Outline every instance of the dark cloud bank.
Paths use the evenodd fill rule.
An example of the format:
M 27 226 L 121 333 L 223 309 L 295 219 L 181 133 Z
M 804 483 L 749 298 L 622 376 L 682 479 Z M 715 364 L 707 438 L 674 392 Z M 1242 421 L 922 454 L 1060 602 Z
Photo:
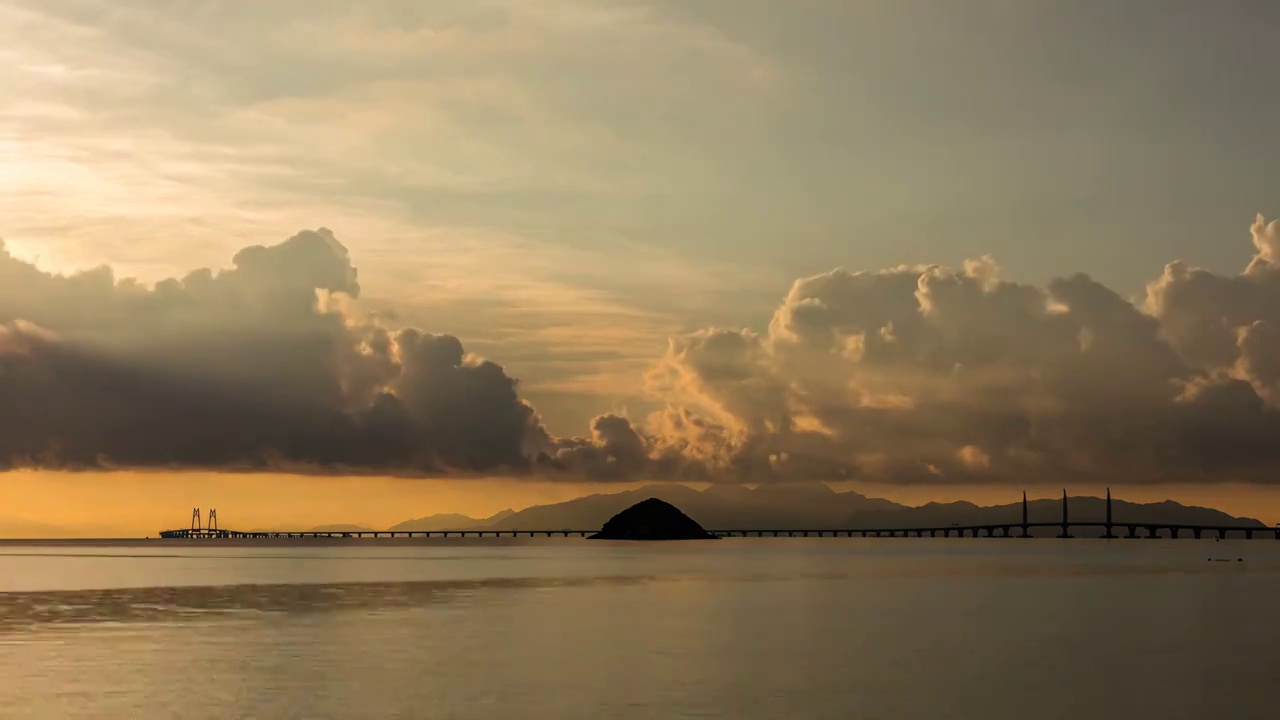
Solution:
M 225 271 L 201 270 L 151 287 L 115 278 L 107 267 L 69 276 L 50 275 L 0 250 L 0 467 L 268 469 L 405 474 L 528 472 L 554 477 L 740 480 L 856 478 L 905 482 L 988 482 L 1085 478 L 1110 482 L 1269 481 L 1280 467 L 1280 225 L 1258 219 L 1251 230 L 1257 254 L 1242 274 L 1227 277 L 1174 261 L 1150 285 L 1138 306 L 1082 274 L 1061 278 L 1042 288 L 1001 280 L 995 262 L 984 257 L 957 269 L 934 266 L 857 273 L 840 270 L 796 281 L 765 333 L 714 328 L 672 339 L 647 375 L 648 388 L 668 406 L 641 422 L 610 414 L 594 419 L 589 437 L 553 438 L 501 365 L 468 355 L 458 337 L 388 326 L 352 311 L 361 286 L 346 249 L 326 230 L 303 232 L 276 246 L 244 248 Z

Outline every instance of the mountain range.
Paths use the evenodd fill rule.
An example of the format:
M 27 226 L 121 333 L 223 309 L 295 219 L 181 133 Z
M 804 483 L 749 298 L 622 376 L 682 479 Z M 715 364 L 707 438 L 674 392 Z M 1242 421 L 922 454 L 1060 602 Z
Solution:
M 436 514 L 420 518 L 405 521 L 388 528 L 389 530 L 400 531 L 410 530 L 415 531 L 441 531 L 446 530 L 469 529 L 479 527 L 490 527 L 510 516 L 515 515 L 515 511 L 511 509 L 506 509 L 488 518 L 477 519 L 464 515 L 452 513 Z
M 657 484 L 611 494 L 594 494 L 555 504 L 534 506 L 518 511 L 506 510 L 489 518 L 476 519 L 454 514 L 434 515 L 394 525 L 390 530 L 533 529 L 599 529 L 612 516 L 638 502 L 653 497 L 671 503 L 707 529 L 820 529 L 934 527 L 1021 522 L 1021 502 L 985 507 L 968 502 L 934 503 L 913 507 L 851 491 L 839 492 L 820 482 L 766 484 L 753 489 L 739 485 L 713 485 L 701 491 L 680 484 Z M 1265 527 L 1263 523 L 1253 518 L 1238 518 L 1211 508 L 1188 506 L 1169 500 L 1146 504 L 1114 500 L 1112 521 L 1116 524 L 1148 522 Z M 1105 517 L 1105 500 L 1094 497 L 1073 497 L 1069 499 L 1070 518 L 1075 521 L 1102 521 Z M 1057 522 L 1061 517 L 1061 499 L 1041 499 L 1028 502 L 1029 522 Z M 1072 531 L 1081 536 L 1092 534 L 1087 528 Z

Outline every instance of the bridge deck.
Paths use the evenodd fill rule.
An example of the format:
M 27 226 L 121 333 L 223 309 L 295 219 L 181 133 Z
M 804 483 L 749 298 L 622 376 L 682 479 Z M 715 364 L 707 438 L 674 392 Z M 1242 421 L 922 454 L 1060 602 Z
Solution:
M 1200 539 L 1205 533 L 1225 539 L 1228 533 L 1251 540 L 1254 535 L 1265 536 L 1269 534 L 1280 541 L 1280 527 L 1232 525 L 1206 525 L 1088 521 L 1078 522 L 995 523 L 982 525 L 876 528 L 808 528 L 778 529 L 770 528 L 712 529 L 707 532 L 723 537 L 921 537 L 926 536 L 1021 537 L 1036 529 L 1057 529 L 1061 531 L 1060 537 L 1071 537 L 1070 530 L 1074 528 L 1098 528 L 1108 531 L 1103 537 L 1117 537 L 1113 533 L 1119 530 L 1126 531 L 1125 537 L 1155 537 L 1162 533 L 1176 539 L 1184 531 Z M 489 537 L 588 536 L 598 531 L 593 529 L 517 530 L 359 531 L 280 531 L 250 532 L 225 529 L 179 529 L 160 532 L 160 537 L 168 539 L 321 539 Z

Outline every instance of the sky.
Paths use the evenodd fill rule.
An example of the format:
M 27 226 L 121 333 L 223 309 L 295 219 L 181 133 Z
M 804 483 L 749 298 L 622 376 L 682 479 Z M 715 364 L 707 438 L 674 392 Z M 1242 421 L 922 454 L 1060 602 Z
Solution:
M 1280 251 L 1277 125 L 1273 29 L 1280 10 L 1263 2 L 847 1 L 289 0 L 260 4 L 197 0 L 0 0 L 0 426 L 0 466 L 23 472 L 92 471 L 102 478 L 140 471 L 456 478 L 507 477 L 542 483 L 827 479 L 905 488 L 1087 482 L 1268 488 L 1276 472 L 1280 392 Z M 442 499 L 441 512 L 486 502 Z

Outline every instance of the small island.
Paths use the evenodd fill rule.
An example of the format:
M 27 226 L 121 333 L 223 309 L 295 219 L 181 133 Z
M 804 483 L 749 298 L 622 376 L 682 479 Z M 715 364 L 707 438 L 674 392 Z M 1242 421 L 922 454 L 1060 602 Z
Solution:
M 675 540 L 718 539 L 674 506 L 657 498 L 649 498 L 634 505 L 613 516 L 598 533 L 591 535 L 589 539 L 635 540 L 643 541 L 654 540 Z

